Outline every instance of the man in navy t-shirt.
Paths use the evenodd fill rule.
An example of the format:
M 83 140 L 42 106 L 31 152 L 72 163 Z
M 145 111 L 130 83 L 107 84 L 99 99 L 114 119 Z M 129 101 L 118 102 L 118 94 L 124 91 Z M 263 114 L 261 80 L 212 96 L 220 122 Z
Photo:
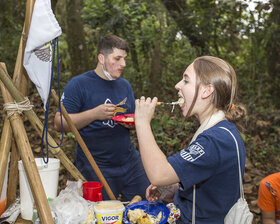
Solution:
M 126 65 L 126 60 L 128 49 L 127 43 L 122 39 L 113 35 L 107 35 L 101 39 L 98 48 L 98 63 L 96 69 L 86 72 L 71 79 L 66 86 L 62 98 L 62 102 L 68 113 L 78 130 L 114 194 L 117 198 L 121 193 L 125 199 L 129 200 L 135 195 L 140 195 L 145 198 L 145 191 L 149 183 L 146 175 L 138 152 L 134 147 L 130 140 L 130 133 L 129 129 L 115 122 L 112 118 L 115 112 L 116 105 L 126 98 L 126 102 L 122 106 L 126 111 L 126 113 L 134 113 L 135 107 L 135 101 L 133 91 L 131 86 L 127 80 L 121 77 L 122 72 Z M 77 143 L 75 157 L 75 165 L 88 181 L 99 181 L 79 144 Z M 60 113 L 57 112 L 55 118 L 55 126 L 57 130 L 61 130 Z M 70 129 L 67 123 L 63 119 L 63 127 L 65 131 L 69 131 Z M 103 199 L 109 199 L 103 188 Z

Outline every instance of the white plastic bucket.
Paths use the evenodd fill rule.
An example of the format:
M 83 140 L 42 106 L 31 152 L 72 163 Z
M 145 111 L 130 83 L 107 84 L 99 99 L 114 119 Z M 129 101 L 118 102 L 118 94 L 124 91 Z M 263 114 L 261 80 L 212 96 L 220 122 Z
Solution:
M 43 185 L 47 198 L 55 198 L 57 195 L 57 191 L 59 175 L 60 160 L 58 159 L 53 158 L 49 158 L 48 164 L 45 164 L 42 158 L 36 158 L 35 160 L 40 176 Z M 33 198 L 31 189 L 29 185 L 22 161 L 21 159 L 18 163 L 19 174 L 20 188 L 21 213 L 21 217 L 24 219 L 28 220 L 32 220 L 34 199 Z

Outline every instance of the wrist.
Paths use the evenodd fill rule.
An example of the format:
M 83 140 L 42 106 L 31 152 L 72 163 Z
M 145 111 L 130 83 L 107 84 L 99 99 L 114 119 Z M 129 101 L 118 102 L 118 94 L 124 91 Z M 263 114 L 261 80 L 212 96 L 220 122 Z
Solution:
M 135 128 L 140 130 L 142 129 L 146 130 L 145 129 L 147 130 L 147 128 L 150 128 L 150 123 L 149 122 L 141 121 L 137 121 L 139 122 L 135 122 Z
M 93 121 L 98 120 L 97 112 L 97 108 L 96 107 L 91 109 L 90 109 L 89 113 L 90 112 L 89 114 L 90 116 L 90 120 Z

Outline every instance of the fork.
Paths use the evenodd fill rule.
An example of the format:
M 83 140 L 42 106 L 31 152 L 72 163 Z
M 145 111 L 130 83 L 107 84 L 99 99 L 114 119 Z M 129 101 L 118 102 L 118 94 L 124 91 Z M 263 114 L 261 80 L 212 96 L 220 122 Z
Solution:
M 170 105 L 174 105 L 179 103 L 177 102 L 166 103 L 164 102 L 157 102 L 156 105 L 159 106 L 165 104 Z
M 127 100 L 127 97 L 125 97 L 121 102 L 116 105 L 116 106 L 120 106 L 125 104 Z

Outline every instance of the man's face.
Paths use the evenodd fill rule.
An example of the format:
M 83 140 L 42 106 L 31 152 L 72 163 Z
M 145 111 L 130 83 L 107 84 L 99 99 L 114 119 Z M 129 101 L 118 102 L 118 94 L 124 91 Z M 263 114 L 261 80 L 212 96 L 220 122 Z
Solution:
M 126 61 L 127 53 L 125 50 L 114 48 L 112 53 L 106 56 L 105 57 L 105 67 L 107 71 L 112 77 L 112 78 L 116 79 L 120 77 L 122 72 L 126 65 Z

